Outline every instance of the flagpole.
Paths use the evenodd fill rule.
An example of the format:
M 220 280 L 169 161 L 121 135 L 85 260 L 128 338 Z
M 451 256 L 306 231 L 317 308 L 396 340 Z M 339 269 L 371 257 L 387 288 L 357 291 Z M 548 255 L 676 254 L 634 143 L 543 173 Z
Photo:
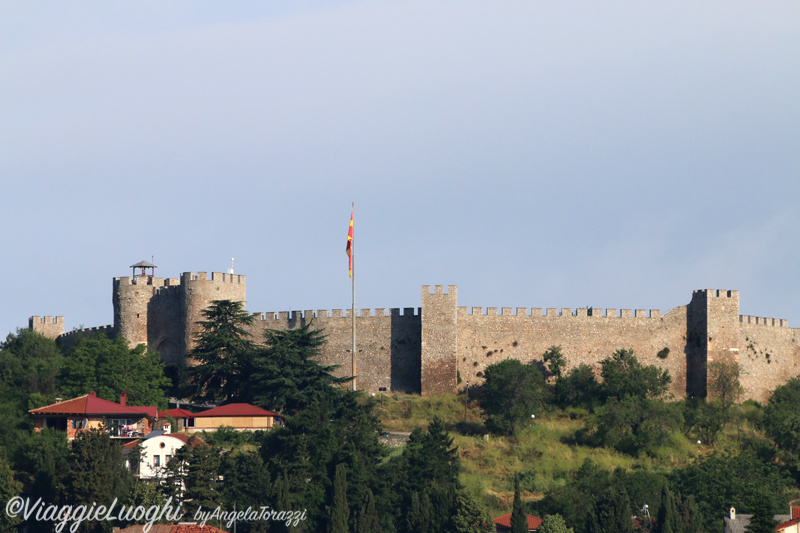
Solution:
M 352 283 L 352 308 L 351 312 L 352 324 L 352 376 L 352 390 L 357 391 L 356 376 L 357 365 L 356 358 L 356 316 L 355 293 L 355 265 L 354 242 L 354 232 L 351 244 L 351 256 L 350 256 L 352 271 L 351 279 Z M 352 204 L 351 221 L 354 217 L 354 201 Z

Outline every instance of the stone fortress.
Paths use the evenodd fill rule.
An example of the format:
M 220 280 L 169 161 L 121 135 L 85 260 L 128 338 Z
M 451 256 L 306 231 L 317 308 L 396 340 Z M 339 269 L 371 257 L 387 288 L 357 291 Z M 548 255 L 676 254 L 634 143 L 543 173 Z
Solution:
M 659 310 L 578 308 L 470 308 L 458 306 L 456 286 L 425 286 L 421 290 L 421 308 L 359 310 L 357 317 L 357 388 L 371 392 L 384 390 L 428 394 L 452 392 L 466 384 L 480 385 L 485 367 L 509 357 L 525 362 L 540 360 L 549 346 L 560 346 L 570 368 L 585 362 L 599 371 L 599 362 L 621 348 L 631 348 L 643 364 L 667 368 L 673 378 L 671 392 L 677 397 L 706 394 L 706 364 L 716 361 L 740 363 L 742 384 L 748 398 L 766 402 L 772 390 L 800 373 L 800 328 L 789 328 L 786 320 L 740 315 L 738 290 L 694 290 L 689 303 L 661 314 Z M 154 277 L 154 265 L 136 264 L 133 276 L 113 278 L 114 325 L 64 332 L 63 316 L 34 316 L 29 319 L 29 327 L 62 343 L 71 343 L 79 336 L 99 333 L 124 337 L 132 346 L 141 343 L 158 352 L 167 365 L 186 365 L 186 353 L 192 348 L 202 311 L 213 300 L 245 301 L 245 276 L 228 273 L 184 272 L 179 279 Z M 307 324 L 323 329 L 327 337 L 322 356 L 323 364 L 338 365 L 339 375 L 351 375 L 351 310 L 336 309 L 256 313 L 251 332 L 253 341 L 261 341 L 264 329 L 293 329 Z

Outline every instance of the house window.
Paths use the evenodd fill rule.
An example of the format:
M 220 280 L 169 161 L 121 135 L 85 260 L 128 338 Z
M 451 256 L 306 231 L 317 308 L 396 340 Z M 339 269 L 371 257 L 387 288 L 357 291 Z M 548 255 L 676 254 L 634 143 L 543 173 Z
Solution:
M 170 460 L 171 462 L 172 456 L 170 455 L 166 455 L 165 458 L 165 464 L 169 464 Z
M 154 455 L 153 459 L 154 463 L 154 467 L 159 467 L 160 465 L 160 455 Z
M 186 419 L 188 423 L 187 427 L 195 427 L 195 422 L 194 418 L 188 418 Z

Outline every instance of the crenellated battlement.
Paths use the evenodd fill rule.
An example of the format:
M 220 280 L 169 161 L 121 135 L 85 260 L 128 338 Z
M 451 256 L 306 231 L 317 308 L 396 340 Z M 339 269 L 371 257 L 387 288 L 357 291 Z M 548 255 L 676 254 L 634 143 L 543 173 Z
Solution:
M 29 318 L 29 325 L 32 329 L 34 324 L 64 324 L 64 316 L 48 316 L 50 315 L 42 316 L 35 315 Z
M 444 285 L 435 285 L 432 292 L 430 285 L 422 285 L 422 293 L 441 295 L 455 295 L 457 292 L 457 285 L 447 285 L 447 292 L 444 291 Z
M 197 271 L 199 272 L 188 272 L 182 273 L 180 278 L 181 283 L 194 282 L 211 281 L 225 283 L 245 284 L 246 280 L 246 276 L 244 275 L 232 274 L 220 272 L 211 272 L 210 278 L 207 272 Z
M 571 317 L 592 319 L 609 318 L 662 319 L 660 310 L 631 309 L 597 308 L 525 308 L 519 307 L 515 308 L 507 307 L 499 308 L 499 313 L 497 307 L 457 307 L 457 313 L 459 317 L 481 316 L 524 317 L 535 319 L 542 318 L 567 318 Z
M 703 289 L 692 291 L 691 302 L 663 313 L 658 309 L 503 307 L 459 307 L 456 285 L 421 285 L 420 307 L 390 308 L 294 310 L 252 313 L 254 320 L 247 330 L 254 342 L 263 342 L 265 329 L 290 330 L 306 326 L 323 330 L 326 340 L 320 355 L 321 362 L 336 368 L 336 376 L 357 375 L 357 387 L 369 391 L 389 390 L 435 394 L 457 390 L 459 378 L 473 384 L 480 384 L 488 366 L 506 358 L 538 363 L 549 346 L 560 346 L 570 365 L 587 364 L 597 369 L 598 363 L 620 348 L 631 348 L 640 360 L 668 370 L 673 379 L 671 392 L 677 396 L 706 394 L 707 362 L 728 361 L 740 363 L 747 397 L 764 401 L 775 387 L 797 373 L 800 362 L 800 330 L 789 328 L 786 320 L 739 314 L 739 290 Z M 225 272 L 184 272 L 177 279 L 142 275 L 113 277 L 114 325 L 80 329 L 64 334 L 64 316 L 33 316 L 28 320 L 31 328 L 67 346 L 84 336 L 100 334 L 125 338 L 131 346 L 144 342 L 169 365 L 193 364 L 186 358 L 196 341 L 204 311 L 214 300 L 246 301 L 246 277 Z M 353 321 L 356 328 L 357 356 L 354 362 L 352 353 Z
M 738 300 L 739 296 L 739 290 L 730 290 L 708 289 L 701 289 L 699 290 L 694 290 L 692 295 L 704 296 L 708 298 L 732 298 Z
M 766 326 L 771 327 L 788 327 L 788 320 L 784 319 L 770 318 L 759 317 L 747 315 L 739 315 L 739 320 L 742 324 Z
M 352 309 L 333 309 L 331 310 L 317 310 L 266 312 L 260 312 L 252 313 L 256 320 L 263 321 L 293 321 L 302 320 L 307 322 L 313 320 L 348 319 L 352 317 Z M 421 308 L 377 308 L 373 309 L 363 309 L 357 310 L 357 319 L 383 318 L 404 316 L 402 317 L 417 317 L 421 315 Z
M 114 287 L 138 285 L 150 285 L 154 287 L 164 287 L 177 286 L 181 283 L 179 279 L 171 278 L 162 278 L 151 276 L 137 276 L 135 277 L 125 276 L 113 278 Z

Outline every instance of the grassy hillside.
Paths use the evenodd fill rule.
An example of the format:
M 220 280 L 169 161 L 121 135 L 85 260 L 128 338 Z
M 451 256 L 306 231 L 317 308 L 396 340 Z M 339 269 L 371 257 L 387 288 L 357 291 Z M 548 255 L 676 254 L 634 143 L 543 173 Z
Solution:
M 454 438 L 463 466 L 462 483 L 488 507 L 494 516 L 509 512 L 513 496 L 513 475 L 521 475 L 524 500 L 539 500 L 549 488 L 560 485 L 589 458 L 605 469 L 647 469 L 665 473 L 690 463 L 694 457 L 717 450 L 737 451 L 745 440 L 763 437 L 753 422 L 757 415 L 757 407 L 744 405 L 740 409 L 742 414 L 740 422 L 727 428 L 714 447 L 699 444 L 678 433 L 671 435 L 654 456 L 632 457 L 608 448 L 580 445 L 575 438 L 576 432 L 584 427 L 588 413 L 582 410 L 554 410 L 537 414 L 530 424 L 512 437 L 489 435 L 483 425 L 484 415 L 477 402 L 470 401 L 465 412 L 464 396 L 452 394 L 426 397 L 393 394 L 376 397 L 378 404 L 376 411 L 387 431 L 411 431 L 417 427 L 425 428 L 434 415 L 442 419 Z

